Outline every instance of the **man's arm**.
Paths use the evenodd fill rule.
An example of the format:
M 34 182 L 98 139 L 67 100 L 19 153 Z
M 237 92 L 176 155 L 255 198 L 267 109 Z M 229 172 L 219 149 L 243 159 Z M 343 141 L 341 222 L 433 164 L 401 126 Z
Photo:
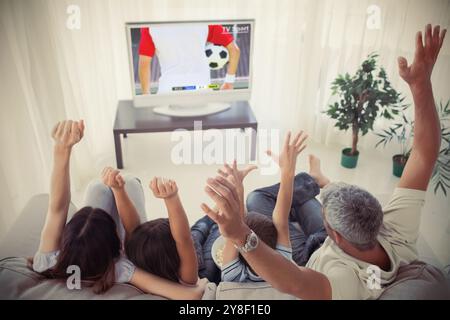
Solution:
M 120 218 L 125 230 L 126 236 L 126 241 L 130 237 L 132 233 L 140 224 L 140 218 L 138 213 L 133 203 L 129 197 L 125 189 L 125 182 L 119 171 L 114 169 L 110 167 L 106 167 L 102 172 L 102 179 L 103 183 L 111 188 L 114 195 L 116 205 Z
M 73 146 L 82 139 L 84 132 L 84 125 L 83 121 L 78 122 L 74 121 L 65 121 L 57 123 L 52 132 L 52 136 L 55 141 L 53 153 L 53 166 L 51 178 L 49 201 L 49 205 L 44 226 L 41 235 L 39 251 L 44 253 L 58 250 L 63 230 L 66 223 L 68 210 L 71 196 L 70 191 L 70 158 Z
M 243 182 L 246 176 L 253 170 L 257 169 L 257 165 L 249 165 L 245 168 L 239 171 L 237 167 L 237 162 L 238 161 L 234 160 L 232 166 L 225 164 L 223 168 L 218 170 L 220 176 L 228 180 L 235 187 L 238 197 L 239 204 L 240 208 L 240 215 L 244 220 L 245 214 L 245 210 L 244 187 Z M 229 239 L 225 239 L 225 243 L 223 251 L 223 265 L 226 265 L 237 258 L 239 254 L 237 250 Z M 215 181 L 212 179 L 208 179 L 208 182 L 214 185 Z M 217 189 L 221 186 L 216 185 Z
M 180 266 L 179 275 L 181 280 L 187 284 L 195 284 L 198 280 L 198 263 L 194 245 L 190 231 L 189 222 L 186 214 L 178 194 L 178 188 L 175 182 L 171 180 L 164 180 L 161 178 L 154 178 L 150 183 L 150 187 L 156 197 L 164 199 L 164 200 L 168 213 L 170 224 L 171 233 L 175 241 L 180 260 Z
M 409 67 L 405 58 L 400 57 L 398 62 L 400 75 L 409 85 L 413 98 L 415 107 L 414 134 L 413 146 L 410 157 L 406 165 L 399 183 L 398 187 L 411 189 L 426 190 L 439 154 L 441 138 L 440 133 L 440 122 L 435 105 L 431 81 L 431 74 L 444 40 L 446 30 L 440 31 L 440 27 L 436 26 L 433 31 L 431 25 L 427 25 L 425 33 L 425 45 L 422 39 L 422 33 L 418 32 L 416 36 L 416 49 L 413 63 Z
M 280 291 L 290 294 L 302 299 L 331 299 L 331 286 L 329 281 L 325 275 L 307 268 L 299 267 L 260 241 L 258 246 L 255 250 L 242 254 L 246 260 L 251 266 L 255 272 L 274 287 Z M 250 231 L 249 227 L 245 224 L 240 212 L 240 208 L 238 192 L 235 186 L 229 181 L 221 176 L 214 179 L 214 182 L 208 179 L 205 191 L 211 199 L 215 202 L 217 209 L 212 209 L 207 205 L 203 203 L 201 207 L 206 214 L 218 224 L 221 233 L 226 239 L 239 246 L 243 246 Z M 296 143 L 292 143 L 296 148 L 292 149 L 299 153 L 303 148 L 304 136 L 300 134 Z M 281 164 L 283 161 L 283 166 L 287 166 L 287 159 L 291 160 L 295 157 L 288 157 L 271 155 Z
M 260 241 L 258 246 L 255 250 L 243 254 L 246 260 L 251 266 L 265 281 L 269 282 L 272 286 L 280 291 L 290 294 L 302 299 L 331 299 L 331 286 L 327 278 L 322 274 L 309 269 L 297 266 Z M 228 191 L 219 193 L 208 186 L 205 189 L 206 192 L 216 204 L 219 210 L 213 210 L 207 205 L 203 203 L 201 207 L 204 212 L 219 225 L 220 232 L 224 237 L 229 239 L 238 246 L 242 246 L 245 242 L 250 230 L 239 215 L 239 205 L 235 199 L 237 195 L 233 185 L 226 180 L 222 179 L 216 179 L 216 183 L 220 184 Z
M 139 79 L 141 86 L 142 90 L 142 94 L 149 94 L 150 92 L 150 86 L 151 66 L 151 62 L 152 58 L 150 56 L 140 55 L 139 56 L 139 65 L 138 67 Z
M 325 275 L 308 268 L 298 266 L 290 261 L 266 245 L 264 242 L 260 241 L 258 247 L 254 250 L 247 253 L 242 253 L 247 262 L 251 265 L 255 272 L 276 289 L 280 291 L 297 297 L 304 300 L 309 299 L 317 300 L 320 299 L 332 299 L 330 283 Z M 250 231 L 244 229 L 233 241 L 240 245 L 244 244 L 246 236 Z

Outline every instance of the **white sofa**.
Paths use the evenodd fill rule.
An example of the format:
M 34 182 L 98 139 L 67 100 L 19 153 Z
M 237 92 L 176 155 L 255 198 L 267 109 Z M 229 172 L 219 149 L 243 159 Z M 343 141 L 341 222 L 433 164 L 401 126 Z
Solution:
M 93 292 L 89 286 L 82 286 L 81 290 L 68 290 L 63 280 L 47 279 L 31 270 L 27 265 L 26 257 L 32 257 L 38 247 L 40 232 L 43 226 L 48 200 L 48 195 L 42 194 L 32 198 L 28 203 L 13 226 L 3 238 L 0 247 L 0 299 L 121 299 L 144 300 L 159 300 L 164 298 L 158 296 L 147 294 L 128 284 L 115 284 L 106 294 L 98 295 Z M 450 293 L 448 279 L 435 267 L 419 261 L 400 269 L 396 282 L 386 289 L 380 299 L 450 299 Z M 216 286 L 213 282 L 209 284 L 203 296 L 204 300 L 224 299 L 229 300 L 291 300 L 296 298 L 275 290 L 268 283 L 244 283 L 246 284 L 224 282 Z M 69 211 L 69 217 L 77 210 L 72 204 Z

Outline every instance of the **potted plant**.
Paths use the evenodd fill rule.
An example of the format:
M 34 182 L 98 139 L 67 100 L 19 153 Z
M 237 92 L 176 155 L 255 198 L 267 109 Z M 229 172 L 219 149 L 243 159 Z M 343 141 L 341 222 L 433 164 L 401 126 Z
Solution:
M 397 177 L 401 177 L 404 168 L 406 164 L 410 154 L 411 149 L 410 147 L 411 139 L 413 134 L 413 130 L 414 122 L 408 119 L 405 114 L 404 111 L 408 109 L 410 105 L 406 105 L 402 110 L 402 113 L 397 117 L 397 121 L 389 128 L 378 133 L 375 134 L 380 137 L 380 140 L 377 142 L 375 148 L 382 144 L 385 148 L 386 145 L 394 140 L 400 145 L 400 153 L 393 156 L 393 175 Z
M 441 190 L 446 197 L 447 195 L 447 188 L 450 188 L 450 100 L 448 100 L 445 106 L 441 101 L 439 108 L 439 114 L 441 125 L 441 136 L 442 140 L 440 153 L 433 172 L 432 179 L 432 183 L 434 186 L 434 193 L 437 194 L 438 190 Z
M 440 190 L 446 197 L 447 193 L 447 188 L 450 188 L 450 100 L 444 105 L 441 101 L 438 110 L 441 126 L 441 138 L 442 140 L 440 153 L 433 172 L 432 179 L 435 194 Z M 389 128 L 379 133 L 376 133 L 380 138 L 376 145 L 376 147 L 382 144 L 384 146 L 393 140 L 397 140 L 401 147 L 401 153 L 393 156 L 393 174 L 400 178 L 411 151 L 410 144 L 414 129 L 414 122 L 410 120 L 402 113 L 398 121 Z M 407 109 L 410 106 L 404 106 L 403 111 Z
M 336 121 L 335 126 L 341 130 L 348 130 L 350 127 L 352 131 L 352 144 L 351 148 L 345 148 L 342 152 L 341 165 L 347 168 L 352 168 L 356 167 L 359 154 L 358 147 L 358 141 L 360 133 L 363 136 L 373 129 L 373 125 L 378 116 L 388 119 L 393 119 L 399 112 L 403 99 L 400 95 L 391 85 L 387 78 L 387 75 L 383 67 L 378 67 L 377 62 L 378 55 L 374 53 L 369 55 L 352 77 L 348 73 L 338 76 L 333 82 L 331 87 L 332 91 L 332 96 L 336 97 L 337 101 L 329 105 L 326 114 Z

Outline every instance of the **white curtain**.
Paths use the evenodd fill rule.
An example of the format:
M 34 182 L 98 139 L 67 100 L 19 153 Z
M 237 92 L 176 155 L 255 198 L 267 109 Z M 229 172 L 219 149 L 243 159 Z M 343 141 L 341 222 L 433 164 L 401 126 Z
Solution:
M 381 64 L 385 67 L 394 86 L 409 98 L 408 90 L 397 75 L 396 57 L 401 54 L 411 59 L 414 46 L 414 33 L 429 22 L 446 27 L 450 25 L 450 1 L 391 0 L 210 0 L 136 0 L 132 1 L 116 0 L 8 0 L 0 2 L 0 78 L 1 107 L 0 130 L 1 152 L 0 182 L 1 196 L 0 232 L 10 224 L 27 199 L 35 193 L 47 191 L 51 164 L 51 144 L 49 133 L 53 124 L 60 119 L 85 119 L 87 127 L 85 143 L 79 145 L 72 164 L 73 185 L 78 187 L 97 174 L 105 159 L 113 153 L 112 128 L 117 100 L 131 98 L 131 90 L 124 22 L 146 21 L 255 18 L 256 26 L 253 66 L 253 94 L 251 102 L 261 126 L 267 128 L 305 128 L 316 141 L 329 144 L 349 145 L 349 135 L 336 131 L 332 123 L 322 112 L 330 101 L 330 84 L 339 72 L 353 72 L 368 53 L 378 50 Z M 450 61 L 450 47 L 447 41 L 435 70 L 434 81 L 436 99 L 449 99 Z M 78 5 L 81 11 L 81 30 L 71 30 L 66 27 L 68 5 Z M 380 30 L 370 30 L 366 28 L 367 9 L 371 4 L 381 8 Z M 361 148 L 373 149 L 374 137 L 361 139 Z

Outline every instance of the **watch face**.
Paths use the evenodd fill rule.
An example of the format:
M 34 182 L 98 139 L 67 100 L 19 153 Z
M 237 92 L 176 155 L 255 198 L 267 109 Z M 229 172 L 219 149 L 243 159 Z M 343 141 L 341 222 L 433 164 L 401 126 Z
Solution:
M 258 238 L 254 236 L 250 237 L 250 242 L 249 240 L 250 246 L 251 247 L 253 248 L 257 246 L 258 242 Z
M 258 246 L 259 242 L 259 240 L 256 234 L 252 231 L 247 237 L 245 245 L 242 247 L 235 246 L 239 251 L 248 252 L 254 250 Z
M 258 242 L 259 240 L 256 234 L 252 231 L 252 233 L 248 236 L 246 248 L 248 253 L 248 251 L 250 251 L 254 250 L 258 245 Z

